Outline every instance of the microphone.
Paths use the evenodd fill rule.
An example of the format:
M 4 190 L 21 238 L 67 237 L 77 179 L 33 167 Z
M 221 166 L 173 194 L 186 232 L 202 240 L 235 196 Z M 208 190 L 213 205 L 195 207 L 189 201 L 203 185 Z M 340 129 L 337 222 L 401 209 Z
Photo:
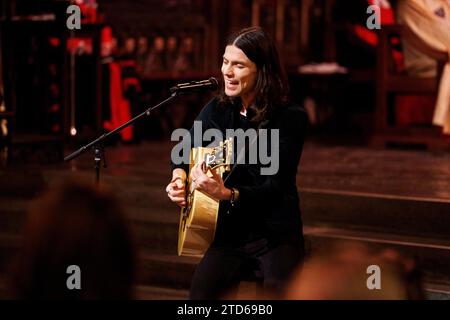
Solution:
M 218 87 L 218 82 L 216 78 L 212 77 L 207 80 L 197 81 L 191 81 L 186 83 L 182 83 L 170 88 L 170 92 L 173 93 L 185 93 L 194 91 L 209 90 L 215 91 Z

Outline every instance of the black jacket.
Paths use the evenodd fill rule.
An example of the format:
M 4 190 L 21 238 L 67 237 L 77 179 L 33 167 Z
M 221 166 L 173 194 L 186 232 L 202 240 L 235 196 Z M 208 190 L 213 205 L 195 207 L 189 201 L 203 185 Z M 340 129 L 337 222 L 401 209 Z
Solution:
M 214 244 L 218 246 L 238 246 L 255 239 L 263 237 L 272 242 L 282 242 L 294 239 L 303 240 L 301 215 L 299 205 L 298 191 L 296 185 L 296 174 L 302 151 L 307 121 L 306 114 L 302 108 L 293 104 L 279 109 L 274 113 L 269 121 L 264 123 L 260 128 L 271 129 L 279 129 L 279 171 L 273 175 L 261 175 L 261 165 L 258 158 L 258 164 L 239 164 L 226 182 L 226 187 L 235 187 L 240 191 L 239 201 L 232 209 L 228 201 L 222 201 L 220 205 L 218 223 Z M 239 114 L 239 110 L 233 106 L 219 102 L 218 98 L 214 98 L 205 106 L 196 119 L 196 121 L 202 121 L 202 130 L 205 131 L 210 128 L 220 129 L 225 138 L 226 129 L 232 129 L 254 127 Z M 182 168 L 188 171 L 188 165 L 176 165 L 172 164 L 172 168 Z M 193 127 L 190 132 L 193 138 Z M 210 143 L 205 142 L 204 146 Z

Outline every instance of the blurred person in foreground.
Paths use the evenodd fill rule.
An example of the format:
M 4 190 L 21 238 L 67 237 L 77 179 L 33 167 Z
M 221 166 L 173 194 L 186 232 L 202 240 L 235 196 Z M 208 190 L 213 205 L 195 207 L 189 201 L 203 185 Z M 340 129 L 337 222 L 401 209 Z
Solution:
M 420 268 L 416 260 L 405 256 L 392 249 L 387 249 L 375 252 L 366 246 L 341 243 L 326 253 L 317 255 L 306 262 L 303 268 L 298 270 L 289 283 L 284 298 L 294 300 L 424 300 Z M 377 287 L 376 273 L 375 268 L 379 267 L 379 282 Z
M 11 298 L 16 299 L 128 299 L 133 298 L 132 286 L 135 276 L 136 259 L 132 237 L 121 208 L 116 198 L 104 190 L 78 181 L 70 181 L 56 186 L 32 203 L 23 232 L 23 238 L 20 250 L 11 267 L 9 280 Z M 67 284 L 69 277 L 74 273 L 68 271 L 68 266 L 79 266 L 81 289 L 69 289 Z

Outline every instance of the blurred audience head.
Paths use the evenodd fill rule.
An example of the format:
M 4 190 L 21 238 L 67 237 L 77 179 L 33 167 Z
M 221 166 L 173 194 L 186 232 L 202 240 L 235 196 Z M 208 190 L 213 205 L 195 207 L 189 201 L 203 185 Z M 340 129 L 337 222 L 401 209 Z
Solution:
M 136 40 L 133 36 L 129 36 L 125 38 L 124 45 L 124 54 L 133 55 L 136 53 Z
M 137 51 L 138 49 L 138 54 L 143 54 L 147 52 L 148 50 L 148 41 L 147 37 L 143 36 L 141 36 L 138 38 Z
M 300 300 L 401 300 L 408 299 L 415 300 L 424 299 L 420 271 L 415 259 L 403 256 L 396 251 L 391 249 L 375 252 L 364 246 L 342 244 L 325 253 L 312 258 L 294 275 L 286 291 L 285 299 Z
M 164 37 L 160 36 L 156 36 L 153 40 L 153 46 L 155 51 L 158 52 L 163 52 L 165 48 L 165 41 Z
M 104 27 L 101 32 L 101 56 L 104 57 L 108 57 L 112 55 L 114 48 L 113 33 L 112 28 L 108 26 L 109 27 Z
M 24 230 L 21 249 L 12 266 L 10 280 L 12 298 L 25 299 L 127 299 L 133 297 L 132 286 L 135 276 L 136 262 L 133 241 L 122 210 L 114 196 L 90 184 L 77 181 L 71 181 L 57 185 L 35 201 L 30 208 Z M 68 288 L 69 279 L 75 272 L 69 266 L 78 266 L 81 289 Z
M 169 36 L 167 39 L 167 50 L 170 52 L 176 51 L 177 47 L 177 40 L 176 36 Z

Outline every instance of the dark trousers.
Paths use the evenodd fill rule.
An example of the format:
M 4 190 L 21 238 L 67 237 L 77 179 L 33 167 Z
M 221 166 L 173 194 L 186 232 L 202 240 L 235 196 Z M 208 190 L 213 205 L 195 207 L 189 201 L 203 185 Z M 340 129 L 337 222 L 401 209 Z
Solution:
M 303 259 L 303 243 L 299 242 L 284 244 L 270 245 L 266 239 L 259 239 L 239 248 L 219 247 L 210 247 L 197 267 L 192 280 L 190 294 L 190 299 L 196 300 L 217 299 L 221 298 L 225 294 L 229 297 L 236 293 L 240 280 L 257 279 L 261 279 L 263 283 L 264 289 L 273 294 L 277 294 L 281 293 L 285 286 L 287 281 L 294 270 L 299 267 Z

